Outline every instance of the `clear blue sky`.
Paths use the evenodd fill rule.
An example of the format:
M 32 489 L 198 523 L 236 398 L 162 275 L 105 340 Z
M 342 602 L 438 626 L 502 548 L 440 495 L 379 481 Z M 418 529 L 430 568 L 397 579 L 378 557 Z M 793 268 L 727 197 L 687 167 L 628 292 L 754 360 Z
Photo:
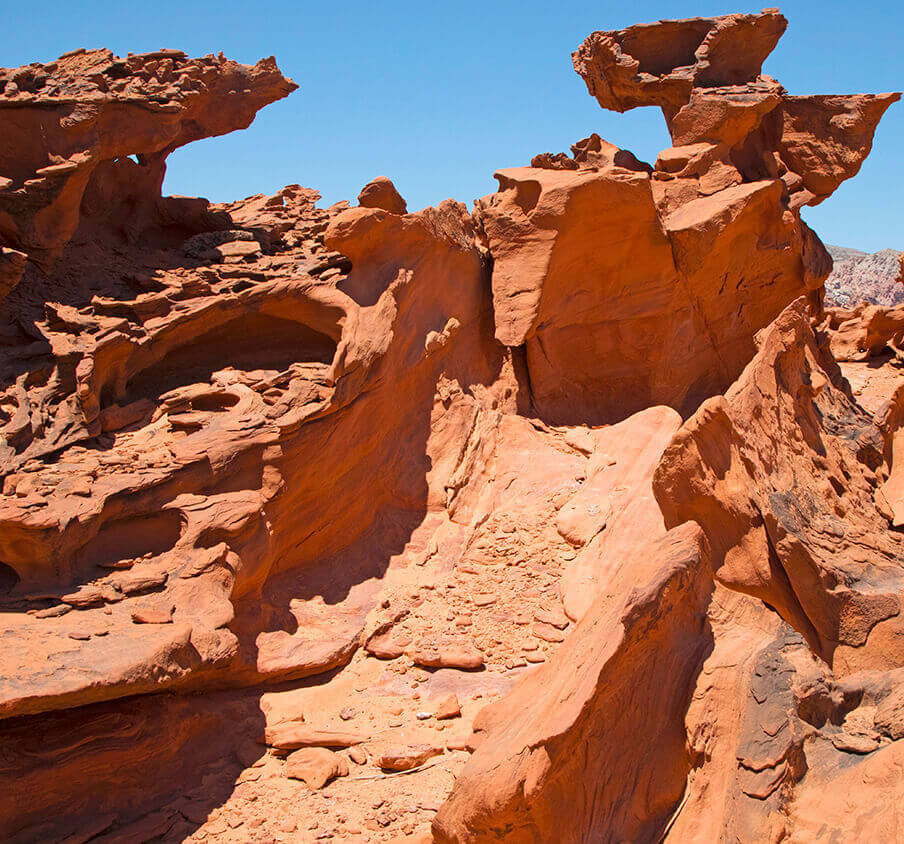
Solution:
M 246 63 L 274 53 L 282 70 L 302 87 L 287 99 L 263 110 L 249 130 L 191 145 L 171 155 L 165 188 L 167 192 L 229 200 L 295 183 L 320 189 L 326 204 L 355 197 L 363 184 L 380 173 L 393 179 L 412 211 L 451 196 L 467 203 L 495 190 L 494 169 L 526 164 L 535 152 L 564 150 L 593 131 L 649 160 L 669 141 L 659 109 L 638 109 L 621 116 L 600 109 L 571 67 L 570 54 L 591 31 L 668 18 L 759 10 L 758 6 L 691 0 L 639 3 L 471 2 L 358 2 L 255 2 L 227 0 L 128 2 L 105 0 L 46 0 L 40 3 L 9 3 L 4 10 L 2 65 L 15 66 L 37 60 L 47 61 L 79 46 L 107 46 L 119 54 L 171 47 L 196 55 L 219 51 Z M 780 6 L 791 26 L 764 68 L 794 94 L 877 92 L 904 89 L 904 5 L 893 0 L 794 0 Z M 819 207 L 805 212 L 806 219 L 829 242 L 874 251 L 888 246 L 904 250 L 904 102 L 891 107 L 878 131 L 873 151 L 859 175 Z

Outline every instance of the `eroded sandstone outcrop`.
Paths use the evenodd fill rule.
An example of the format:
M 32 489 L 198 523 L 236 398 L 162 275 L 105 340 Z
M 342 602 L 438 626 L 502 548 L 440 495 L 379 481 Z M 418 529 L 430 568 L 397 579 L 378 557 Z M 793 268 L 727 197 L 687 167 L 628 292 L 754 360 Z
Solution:
M 470 841 L 513 839 L 705 841 L 727 836 L 751 840 L 798 833 L 793 799 L 807 807 L 805 825 L 813 825 L 822 788 L 855 764 L 877 769 L 877 789 L 898 765 L 889 755 L 874 762 L 867 755 L 887 749 L 888 728 L 877 710 L 890 711 L 902 664 L 899 625 L 904 557 L 900 540 L 874 502 L 896 461 L 887 457 L 900 422 L 899 404 L 872 412 L 855 402 L 828 351 L 827 338 L 814 335 L 801 299 L 764 331 L 757 355 L 726 394 L 706 401 L 675 435 L 659 461 L 652 485 L 670 533 L 650 548 L 637 536 L 629 566 L 608 557 L 608 584 L 551 662 L 475 721 L 475 752 L 433 825 L 439 840 Z M 624 600 L 639 600 L 640 584 L 668 559 L 679 536 L 694 539 L 705 551 L 694 584 L 668 614 L 644 622 L 642 637 L 634 645 L 627 618 L 611 620 Z M 690 686 L 662 691 L 678 674 L 663 670 L 654 685 L 637 649 L 659 637 L 661 624 L 676 624 L 692 606 L 694 622 L 681 633 L 672 627 L 660 647 Z M 878 834 L 888 819 L 858 816 L 851 823 L 864 834 Z M 620 782 L 631 781 L 635 802 L 607 790 L 613 770 Z M 598 665 L 619 665 L 605 683 L 594 687 Z M 844 816 L 832 813 L 836 828 L 849 828 Z M 652 727 L 684 735 L 666 740 Z M 654 740 L 657 751 L 641 749 L 647 739 Z M 556 809 L 567 802 L 567 818 Z
M 725 395 L 704 402 L 666 449 L 654 479 L 654 490 L 669 527 L 690 519 L 703 525 L 712 546 L 714 573 L 720 583 L 758 598 L 773 608 L 806 639 L 812 650 L 832 666 L 836 659 L 868 659 L 873 666 L 898 667 L 904 655 L 889 650 L 886 642 L 872 653 L 871 632 L 881 621 L 894 628 L 900 608 L 902 545 L 874 505 L 878 474 L 884 458 L 884 435 L 870 414 L 852 401 L 839 381 L 837 365 L 818 344 L 800 303 L 787 309 L 764 334 L 759 354 Z
M 213 55 L 193 60 L 180 51 L 168 50 L 119 58 L 107 50 L 76 50 L 53 62 L 0 70 L 0 106 L 4 120 L 5 139 L 0 158 L 0 235 L 7 245 L 23 250 L 45 270 L 78 231 L 83 240 L 121 230 L 133 238 L 152 225 L 202 224 L 204 201 L 176 198 L 160 199 L 167 154 L 186 143 L 247 127 L 260 108 L 291 93 L 298 86 L 281 75 L 272 56 L 251 68 Z
M 616 600 L 598 600 L 555 657 L 497 704 L 482 711 L 475 725 L 477 751 L 462 772 L 452 795 L 437 816 L 434 826 L 438 841 L 505 840 L 515 842 L 555 839 L 564 842 L 596 840 L 653 840 L 682 794 L 688 769 L 683 721 L 692 685 L 711 642 L 705 611 L 711 589 L 706 539 L 696 525 L 685 525 L 651 544 L 638 546 L 639 562 L 613 589 Z M 628 797 L 625 782 L 633 783 Z
M 650 165 L 596 135 L 497 174 L 501 189 L 469 209 L 451 199 L 412 214 L 390 179 L 377 177 L 350 203 L 320 208 L 318 192 L 296 185 L 222 205 L 159 194 L 167 155 L 181 144 L 248 126 L 258 109 L 295 89 L 268 58 L 251 67 L 169 51 L 117 59 L 105 50 L 79 51 L 47 64 L 0 71 L 0 106 L 11 130 L 0 156 L 0 838 L 13 842 L 340 839 L 636 841 L 796 840 L 828 833 L 877 841 L 894 823 L 904 719 L 900 609 L 904 512 L 904 382 L 897 367 L 903 321 L 895 310 L 822 311 L 821 286 L 832 262 L 798 214 L 858 171 L 882 112 L 898 96 L 791 97 L 760 68 L 786 27 L 777 11 L 760 14 L 664 22 L 589 36 L 573 63 L 604 108 L 661 105 L 675 144 Z M 861 782 L 876 815 L 826 802 Z
M 650 169 L 597 138 L 576 143 L 573 156 L 536 157 L 532 167 L 498 170 L 499 192 L 478 202 L 477 215 L 494 261 L 493 287 L 497 340 L 522 349 L 534 408 L 543 418 L 560 423 L 579 421 L 612 422 L 651 404 L 667 404 L 686 414 L 707 396 L 726 389 L 754 353 L 752 337 L 798 295 L 817 296 L 832 262 L 818 238 L 799 217 L 800 206 L 820 202 L 860 168 L 881 115 L 899 94 L 791 98 L 777 81 L 760 74 L 761 64 L 785 29 L 785 19 L 774 10 L 760 14 L 660 23 L 592 34 L 574 55 L 574 67 L 603 107 L 621 111 L 643 105 L 661 106 L 674 143 Z

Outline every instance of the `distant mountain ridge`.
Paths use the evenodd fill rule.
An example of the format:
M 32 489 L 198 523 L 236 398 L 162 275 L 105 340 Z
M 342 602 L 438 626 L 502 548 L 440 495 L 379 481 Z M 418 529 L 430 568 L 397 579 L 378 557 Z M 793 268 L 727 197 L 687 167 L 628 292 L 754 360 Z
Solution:
M 826 244 L 834 262 L 834 268 L 825 285 L 826 295 L 826 304 L 844 307 L 852 307 L 862 302 L 890 306 L 904 303 L 904 284 L 897 282 L 901 268 L 900 259 L 901 253 L 894 249 L 886 249 L 873 253 L 867 253 L 856 249 Z

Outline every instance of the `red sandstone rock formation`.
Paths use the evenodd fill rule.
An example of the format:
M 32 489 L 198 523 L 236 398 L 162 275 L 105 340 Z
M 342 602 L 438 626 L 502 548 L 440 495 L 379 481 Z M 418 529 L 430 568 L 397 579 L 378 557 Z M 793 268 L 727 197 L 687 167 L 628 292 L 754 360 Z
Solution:
M 825 327 L 830 331 L 832 354 L 838 361 L 864 361 L 887 350 L 899 350 L 904 340 L 904 306 L 888 308 L 875 305 L 862 304 L 852 309 L 832 308 L 826 311 Z
M 808 805 L 805 829 L 814 824 L 819 791 L 864 755 L 886 747 L 884 722 L 873 722 L 877 703 L 889 698 L 904 660 L 900 647 L 900 598 L 904 570 L 901 543 L 873 502 L 887 469 L 882 457 L 893 428 L 887 412 L 875 418 L 851 399 L 835 363 L 811 330 L 802 300 L 788 308 L 764 334 L 758 354 L 726 394 L 706 401 L 665 448 L 652 484 L 670 532 L 652 548 L 638 541 L 630 564 L 616 569 L 610 584 L 553 659 L 475 722 L 477 749 L 433 825 L 440 841 L 523 840 L 656 840 L 668 830 L 669 840 L 759 839 L 797 833 L 796 821 L 778 812 L 793 796 Z M 856 829 L 878 835 L 887 818 L 868 821 L 860 816 Z M 831 814 L 835 828 L 852 829 L 840 814 Z M 660 658 L 672 668 L 657 668 L 647 661 Z
M 498 170 L 499 192 L 479 202 L 477 216 L 494 260 L 493 287 L 497 340 L 522 348 L 535 412 L 552 422 L 613 421 L 651 404 L 667 404 L 687 414 L 705 397 L 726 389 L 753 354 L 752 337 L 798 295 L 817 292 L 831 269 L 831 260 L 818 238 L 799 217 L 800 206 L 820 202 L 860 168 L 880 116 L 899 94 L 834 97 L 789 97 L 779 83 L 759 72 L 787 23 L 775 10 L 760 14 L 666 22 L 592 34 L 574 55 L 575 68 L 602 106 L 620 111 L 643 105 L 661 105 L 675 146 L 659 154 L 655 168 L 644 169 L 609 144 L 605 155 L 587 156 L 588 141 L 600 148 L 600 138 L 577 142 L 574 159 L 537 157 L 530 168 Z
M 900 616 L 904 508 L 904 384 L 896 365 L 901 323 L 895 311 L 821 312 L 821 285 L 832 264 L 798 213 L 857 172 L 881 114 L 897 95 L 793 98 L 759 70 L 786 26 L 777 11 L 595 32 L 575 55 L 575 66 L 604 108 L 661 105 L 675 144 L 651 166 L 596 135 L 498 175 L 500 190 L 469 211 L 453 199 L 414 214 L 385 176 L 364 186 L 357 206 L 317 207 L 318 193 L 297 185 L 223 205 L 159 195 L 167 154 L 183 143 L 248 126 L 258 109 L 294 90 L 270 58 L 250 67 L 168 51 L 116 60 L 108 51 L 76 52 L 53 63 L 3 71 L 0 104 L 11 132 L 0 150 L 0 736 L 0 837 L 7 841 L 394 840 L 811 840 L 822 834 L 878 841 L 898 822 L 903 657 Z M 857 787 L 865 796 L 852 808 L 837 798 Z
M 359 205 L 363 207 L 378 208 L 397 214 L 407 214 L 407 204 L 398 192 L 392 182 L 386 177 L 380 176 L 370 182 L 363 188 L 358 197 Z
M 477 751 L 462 772 L 452 795 L 433 822 L 438 841 L 504 840 L 525 841 L 654 840 L 683 791 L 688 769 L 683 720 L 691 688 L 711 640 L 704 615 L 712 588 L 705 537 L 696 525 L 685 525 L 655 542 L 638 547 L 640 565 L 625 569 L 609 595 L 598 601 L 551 661 L 523 681 L 507 698 L 482 711 L 475 725 Z
M 191 61 L 183 52 L 167 50 L 120 59 L 107 50 L 77 50 L 47 64 L 36 64 L 0 71 L 0 106 L 4 119 L 4 143 L 0 152 L 0 236 L 8 244 L 24 250 L 45 269 L 78 231 L 83 240 L 121 228 L 133 239 L 154 221 L 167 225 L 202 223 L 204 203 L 198 200 L 160 199 L 167 154 L 186 143 L 248 127 L 260 108 L 291 93 L 298 86 L 281 75 L 272 56 L 251 68 L 213 55 Z

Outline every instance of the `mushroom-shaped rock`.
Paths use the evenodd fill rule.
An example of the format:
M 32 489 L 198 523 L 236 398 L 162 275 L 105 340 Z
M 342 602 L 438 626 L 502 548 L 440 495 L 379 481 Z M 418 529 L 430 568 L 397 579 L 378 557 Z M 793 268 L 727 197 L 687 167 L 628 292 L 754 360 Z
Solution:
M 602 107 L 620 111 L 648 104 L 661 106 L 674 144 L 658 156 L 654 170 L 596 134 L 573 145 L 571 159 L 563 153 L 535 155 L 531 166 L 498 170 L 499 191 L 476 202 L 475 216 L 492 258 L 495 339 L 508 347 L 522 347 L 532 404 L 548 423 L 609 424 L 653 404 L 666 404 L 685 413 L 731 384 L 755 352 L 754 336 L 800 295 L 818 299 L 832 264 L 824 245 L 800 217 L 800 207 L 820 203 L 857 171 L 870 150 L 877 123 L 899 94 L 794 97 L 760 69 L 787 25 L 776 9 L 759 14 L 665 21 L 590 35 L 574 56 L 574 66 Z
M 591 33 L 572 57 L 575 69 L 584 80 L 590 94 L 596 98 L 602 107 L 622 112 L 642 105 L 658 105 L 674 111 L 686 102 L 694 88 L 739 85 L 757 80 L 764 60 L 774 48 L 787 26 L 787 21 L 777 10 L 769 9 L 760 14 L 735 14 L 709 18 L 695 18 L 636 25 L 623 30 Z

